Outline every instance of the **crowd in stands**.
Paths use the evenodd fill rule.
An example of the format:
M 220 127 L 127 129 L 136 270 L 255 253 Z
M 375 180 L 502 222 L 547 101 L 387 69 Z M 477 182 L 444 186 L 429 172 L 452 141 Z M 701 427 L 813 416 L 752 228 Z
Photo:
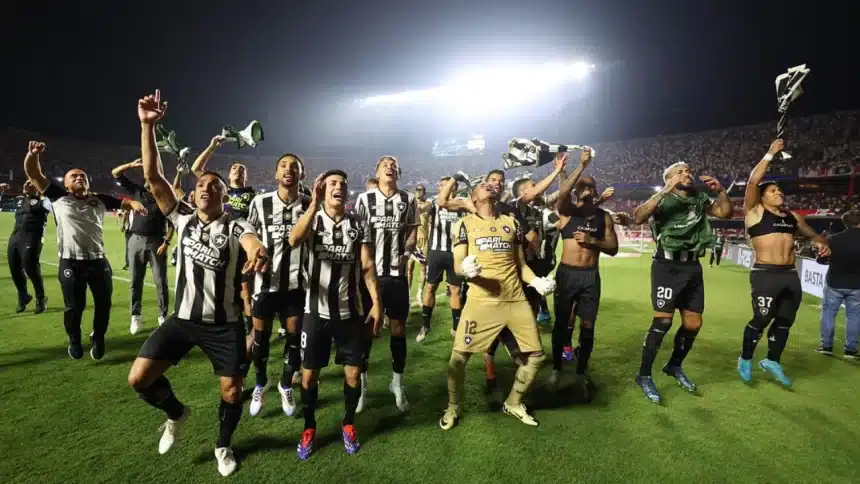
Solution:
M 614 186 L 619 189 L 632 186 L 662 186 L 662 173 L 665 167 L 677 161 L 688 161 L 696 173 L 716 176 L 726 185 L 737 179 L 744 180 L 773 140 L 775 124 L 770 123 L 703 132 L 630 140 L 593 143 L 598 155 L 587 173 L 596 177 L 599 187 Z M 788 160 L 778 159 L 771 164 L 770 176 L 795 177 L 813 172 L 847 174 L 860 164 L 860 111 L 850 111 L 790 119 L 786 132 L 787 150 L 794 156 Z M 94 191 L 117 192 L 117 186 L 110 174 L 112 167 L 139 157 L 138 148 L 106 145 L 60 139 L 22 131 L 0 129 L 0 182 L 23 180 L 23 155 L 30 138 L 47 141 L 49 162 L 42 165 L 50 178 L 59 178 L 71 167 L 81 167 L 89 174 Z M 427 185 L 429 192 L 434 191 L 439 178 L 463 170 L 472 176 L 502 167 L 500 157 L 495 154 L 473 157 L 433 157 L 429 154 L 392 153 L 399 156 L 404 173 L 403 185 L 410 190 L 420 183 Z M 315 175 L 332 168 L 342 168 L 350 174 L 353 187 L 358 191 L 375 170 L 375 155 L 360 156 L 351 150 L 343 150 L 352 154 L 336 156 L 300 153 L 306 161 L 309 183 Z M 264 190 L 274 188 L 273 170 L 277 156 L 256 156 L 250 150 L 243 156 L 216 154 L 209 165 L 215 170 L 226 169 L 234 160 L 242 160 L 249 168 L 249 184 Z M 789 196 L 790 207 L 844 208 L 847 203 L 857 203 L 837 194 Z M 548 173 L 550 166 L 517 169 L 508 176 L 513 179 L 528 171 L 536 178 Z M 609 208 L 631 212 L 637 203 L 633 200 L 613 200 Z M 169 177 L 174 173 L 175 161 L 165 156 L 165 168 Z

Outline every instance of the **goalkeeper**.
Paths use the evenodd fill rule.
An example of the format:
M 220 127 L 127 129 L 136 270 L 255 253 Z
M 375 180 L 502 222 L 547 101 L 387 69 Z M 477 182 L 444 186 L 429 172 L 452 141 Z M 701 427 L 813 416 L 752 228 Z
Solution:
M 512 216 L 498 213 L 496 206 L 499 193 L 486 182 L 481 182 L 473 191 L 471 196 L 476 212 L 467 215 L 455 223 L 451 232 L 454 238 L 454 271 L 468 280 L 470 291 L 456 333 L 448 370 L 449 406 L 440 420 L 440 427 L 446 431 L 454 426 L 460 415 L 466 364 L 471 354 L 485 352 L 503 329 L 507 328 L 513 335 L 519 350 L 520 365 L 515 376 L 513 387 L 503 406 L 504 413 L 515 417 L 526 425 L 537 426 L 538 422 L 527 411 L 521 400 L 534 380 L 544 356 L 535 319 L 523 290 L 523 281 L 543 296 L 553 291 L 555 284 L 552 279 L 535 276 L 525 263 L 523 249 L 524 239 L 519 222 Z

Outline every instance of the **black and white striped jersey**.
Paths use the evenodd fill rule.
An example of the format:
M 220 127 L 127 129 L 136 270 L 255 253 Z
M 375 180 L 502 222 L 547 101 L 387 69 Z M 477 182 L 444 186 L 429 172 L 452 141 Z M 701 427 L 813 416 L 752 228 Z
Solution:
M 404 256 L 406 241 L 410 233 L 418 224 L 417 204 L 414 194 L 399 189 L 390 197 L 386 197 L 378 188 L 359 195 L 356 204 L 356 211 L 369 230 L 371 239 L 374 243 L 376 268 L 378 276 L 389 277 L 406 276 L 406 267 L 407 257 Z
M 302 289 L 302 281 L 301 266 L 303 262 L 303 247 L 290 248 L 288 238 L 296 222 L 308 209 L 310 202 L 308 197 L 300 195 L 291 203 L 282 200 L 276 191 L 259 195 L 254 198 L 249 209 L 248 222 L 257 233 L 269 256 L 269 270 L 264 273 L 256 273 L 253 291 L 254 296 L 262 293 L 279 292 Z
M 240 254 L 243 250 L 239 240 L 246 234 L 254 234 L 253 228 L 245 220 L 235 220 L 226 211 L 218 219 L 205 223 L 198 218 L 197 210 L 184 202 L 179 201 L 174 209 L 167 217 L 176 229 L 179 251 L 176 268 L 175 313 L 177 318 L 198 322 L 213 324 L 240 322 L 242 313 L 240 296 L 242 267 L 237 262 Z
M 103 228 L 104 216 L 107 210 L 117 210 L 121 208 L 122 200 L 109 195 L 90 193 L 80 198 L 51 182 L 43 194 L 52 202 L 56 226 L 58 254 L 61 259 L 85 260 L 103 259 L 105 257 Z
M 438 206 L 435 202 L 429 210 L 430 228 L 429 250 L 451 252 L 453 249 L 453 243 L 451 231 L 453 224 L 466 215 L 467 211 L 463 210 L 452 211 Z
M 540 250 L 538 256 L 541 260 L 551 262 L 554 267 L 556 260 L 556 249 L 560 236 L 560 232 L 558 228 L 559 217 L 554 211 L 544 207 L 542 211 L 543 219 L 543 226 L 544 234 L 541 240 Z
M 352 213 L 346 213 L 338 223 L 321 209 L 314 219 L 310 228 L 311 232 L 305 243 L 307 255 L 305 280 L 307 299 L 304 312 L 334 321 L 360 317 L 363 311 L 359 289 L 359 282 L 362 277 L 361 260 L 361 248 L 363 244 L 371 244 L 372 240 L 362 220 Z

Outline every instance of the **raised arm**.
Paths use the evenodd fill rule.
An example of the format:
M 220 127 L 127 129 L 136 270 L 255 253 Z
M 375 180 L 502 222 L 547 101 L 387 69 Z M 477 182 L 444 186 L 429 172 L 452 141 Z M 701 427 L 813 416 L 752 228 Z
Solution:
M 592 150 L 589 148 L 581 150 L 579 166 L 574 171 L 561 185 L 557 193 L 556 208 L 559 212 L 566 211 L 566 208 L 570 200 L 570 195 L 574 187 L 579 180 L 582 174 L 592 160 Z
M 709 176 L 699 176 L 700 180 L 703 181 L 710 190 L 717 193 L 717 200 L 707 208 L 707 213 L 713 216 L 724 219 L 731 219 L 733 212 L 733 208 L 731 200 L 728 195 L 728 191 L 722 187 L 720 183 L 716 178 Z
M 519 195 L 520 200 L 526 203 L 529 203 L 545 193 L 549 188 L 555 179 L 565 170 L 569 156 L 567 152 L 562 153 L 558 153 L 554 161 L 554 170 L 545 178 L 530 188 L 522 190 Z
M 40 164 L 40 154 L 45 150 L 45 142 L 30 141 L 27 154 L 24 161 L 24 168 L 26 176 L 41 193 L 45 192 L 50 184 L 48 179 L 43 173 Z
M 644 224 L 654 213 L 662 200 L 672 192 L 677 184 L 681 181 L 681 174 L 677 174 L 665 183 L 665 187 L 655 194 L 642 204 L 635 209 L 633 215 L 633 222 L 637 225 Z
M 206 171 L 206 165 L 213 155 L 223 142 L 223 138 L 220 136 L 214 136 L 211 140 L 209 145 L 198 156 L 193 163 L 190 169 L 194 176 L 198 178 Z
M 142 167 L 142 159 L 137 159 L 132 162 L 126 163 L 118 166 L 112 169 L 111 173 L 114 178 L 120 178 L 124 173 L 126 171 L 133 168 L 138 168 Z
M 312 196 L 308 208 L 296 222 L 289 234 L 288 241 L 290 247 L 295 248 L 302 244 L 308 237 L 311 231 L 311 227 L 319 209 L 320 201 L 324 196 L 324 187 L 321 182 L 323 175 L 319 175 L 314 182 L 312 190 Z
M 156 124 L 165 114 L 167 107 L 167 103 L 161 101 L 161 95 L 160 90 L 156 90 L 154 94 L 144 97 L 138 101 L 138 114 L 141 125 L 141 143 L 142 165 L 145 179 L 161 211 L 166 215 L 170 214 L 175 208 L 178 200 L 174 191 L 164 176 L 156 143 L 155 130 Z
M 440 192 L 436 198 L 436 205 L 449 211 L 464 210 L 474 213 L 476 209 L 470 198 L 450 198 L 458 181 L 452 178 L 445 182 L 440 189 Z
M 749 177 L 745 188 L 744 203 L 744 212 L 750 211 L 760 203 L 760 193 L 758 185 L 761 183 L 765 176 L 770 163 L 776 154 L 783 150 L 785 142 L 781 139 L 776 139 L 771 145 L 767 153 L 753 169 Z

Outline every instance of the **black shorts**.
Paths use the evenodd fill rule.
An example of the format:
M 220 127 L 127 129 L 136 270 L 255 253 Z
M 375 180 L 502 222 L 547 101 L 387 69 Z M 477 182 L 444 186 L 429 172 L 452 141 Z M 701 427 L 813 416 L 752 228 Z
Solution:
M 318 315 L 307 314 L 304 318 L 300 342 L 302 367 L 309 370 L 317 370 L 328 366 L 332 340 L 335 345 L 335 364 L 349 366 L 360 366 L 362 354 L 365 348 L 363 320 L 358 318 L 345 319 L 335 322 L 322 318 Z
M 138 357 L 159 361 L 167 361 L 175 365 L 197 345 L 209 359 L 216 375 L 227 377 L 243 376 L 247 362 L 247 356 L 244 324 L 240 322 L 223 324 L 211 324 L 194 322 L 170 316 L 164 323 L 152 332 L 139 351 Z
M 559 264 L 556 274 L 556 288 L 554 293 L 555 315 L 558 322 L 567 323 L 574 314 L 584 321 L 595 322 L 598 314 L 601 294 L 601 280 L 599 271 L 597 267 L 589 268 L 582 268 L 563 264 Z
M 782 265 L 755 264 L 750 274 L 751 297 L 753 310 L 756 317 L 763 317 L 769 320 L 776 318 L 790 322 L 794 322 L 798 310 L 802 301 L 803 293 L 800 281 L 794 265 L 780 266 Z
M 683 262 L 661 259 L 653 259 L 651 269 L 651 290 L 652 308 L 656 312 L 672 313 L 676 310 L 683 310 L 701 314 L 704 312 L 705 299 L 702 267 L 698 260 L 691 262 Z
M 444 273 L 447 284 L 452 285 L 459 285 L 463 283 L 463 278 L 455 273 L 454 266 L 453 253 L 446 251 L 430 250 L 427 259 L 427 283 L 436 285 L 440 283 Z
M 408 283 L 405 276 L 396 277 L 386 276 L 378 277 L 378 283 L 384 314 L 393 320 L 400 321 L 404 321 L 408 318 L 410 305 Z M 368 306 L 364 311 L 370 311 Z
M 292 317 L 300 316 L 304 313 L 304 309 L 306 296 L 305 291 L 297 289 L 285 292 L 274 292 L 262 293 L 255 295 L 252 301 L 252 314 L 254 318 L 270 321 L 274 320 L 276 314 L 285 319 Z

